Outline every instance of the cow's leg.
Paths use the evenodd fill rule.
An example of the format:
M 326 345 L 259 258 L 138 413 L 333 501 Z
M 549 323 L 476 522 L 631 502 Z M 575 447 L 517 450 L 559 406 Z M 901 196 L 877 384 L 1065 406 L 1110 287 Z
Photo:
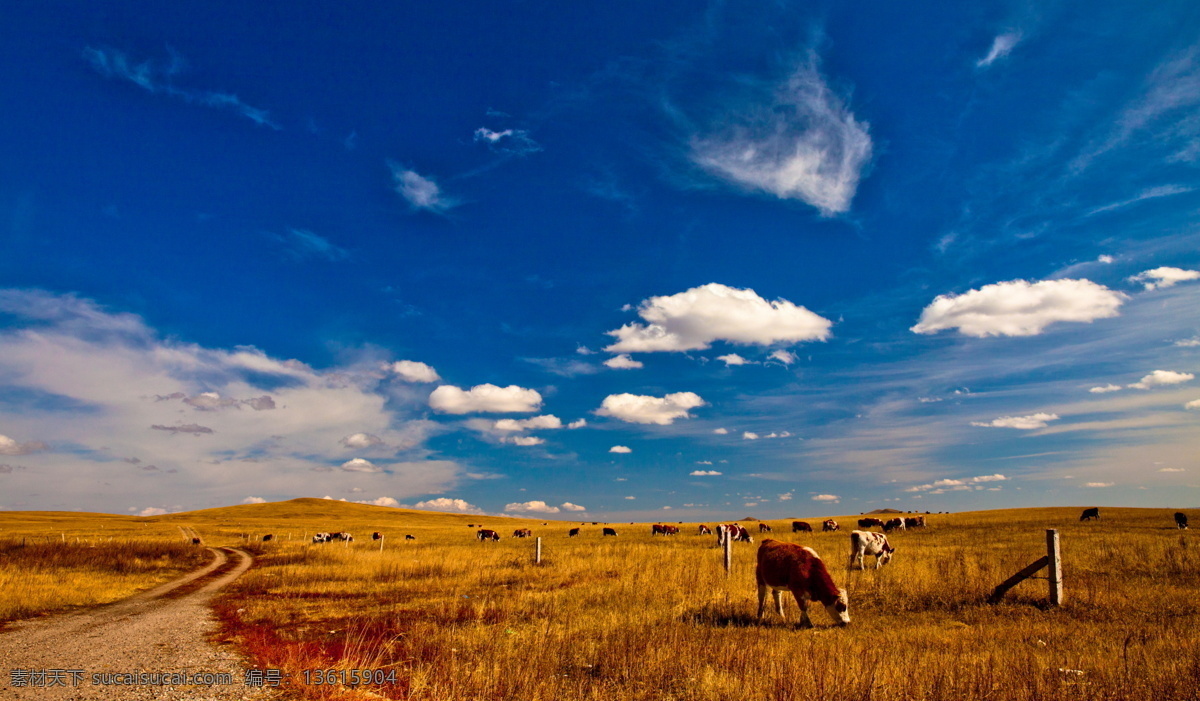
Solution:
M 767 590 L 768 586 L 764 583 L 759 583 L 758 588 L 758 607 L 757 616 L 760 620 L 764 615 L 765 609 Z
M 773 595 L 775 607 L 781 618 L 784 617 L 783 596 L 782 590 L 773 590 Z
M 800 610 L 799 628 L 812 628 L 813 626 L 808 614 L 807 605 L 807 598 L 801 591 L 794 589 L 792 591 Z

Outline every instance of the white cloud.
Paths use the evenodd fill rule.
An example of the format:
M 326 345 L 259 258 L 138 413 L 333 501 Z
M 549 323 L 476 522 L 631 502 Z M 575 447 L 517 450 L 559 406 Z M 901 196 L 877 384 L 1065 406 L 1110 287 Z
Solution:
M 341 466 L 341 470 L 356 472 L 369 472 L 371 473 L 382 472 L 382 468 L 375 465 L 366 459 L 359 458 L 355 458 L 345 462 Z
M 391 363 L 388 367 L 391 371 L 405 381 L 413 383 L 429 383 L 439 381 L 440 377 L 434 368 L 422 362 L 406 360 L 401 360 Z
M 628 354 L 621 354 L 607 360 L 603 364 L 609 368 L 618 369 L 639 369 L 645 367 L 643 362 L 632 359 Z
M 490 384 L 476 385 L 467 391 L 451 385 L 441 385 L 429 395 L 429 406 L 440 413 L 461 414 L 476 412 L 505 413 L 533 412 L 539 409 L 543 398 L 537 391 L 512 385 L 503 388 Z
M 812 497 L 812 501 L 835 503 L 840 503 L 840 497 L 836 495 L 828 494 L 819 494 Z
M 530 447 L 544 444 L 545 440 L 541 438 L 533 436 L 509 436 L 501 439 L 502 442 L 524 447 Z
M 396 192 L 402 197 L 415 209 L 422 209 L 438 213 L 446 211 L 460 204 L 454 199 L 447 197 L 441 190 L 433 178 L 421 175 L 414 171 L 394 163 L 390 164 Z
M 1097 394 L 1114 392 L 1122 390 L 1122 387 L 1114 384 L 1108 384 L 1103 386 L 1098 386 L 1090 388 L 1088 392 Z
M 987 68 L 997 61 L 1007 56 L 1020 41 L 1022 37 L 1021 32 L 1008 32 L 996 36 L 987 55 L 976 63 L 976 66 L 980 68 Z
M 626 500 L 636 500 L 636 497 L 634 496 L 627 496 L 623 498 Z
M 398 508 L 400 505 L 398 501 L 391 497 L 383 496 L 385 497 L 379 497 L 373 500 L 358 502 L 361 503 L 379 506 Z
M 785 365 L 790 365 L 796 362 L 798 358 L 796 354 L 786 350 L 780 349 L 771 353 L 769 357 L 782 363 Z
M 1185 409 L 1194 410 L 1200 410 L 1200 399 L 1187 402 L 1184 406 Z
M 559 429 L 563 426 L 561 420 L 557 417 L 553 415 L 541 415 L 532 418 L 519 420 L 513 419 L 501 419 L 496 421 L 493 426 L 495 430 L 509 432 L 519 432 L 531 429 Z
M 1165 467 L 1159 469 L 1158 472 L 1167 473 L 1181 473 L 1187 471 L 1182 468 L 1171 468 Z
M 164 515 L 168 513 L 165 509 L 157 507 L 149 507 L 138 512 L 138 516 L 145 517 Z
M 587 510 L 587 508 L 583 506 L 574 504 L 569 502 L 564 502 L 561 506 L 562 509 L 566 511 L 582 512 Z
M 1005 475 L 999 474 L 979 476 L 971 478 L 970 482 L 979 483 L 984 482 L 1005 481 L 1008 479 Z
M 626 446 L 619 445 L 615 445 L 610 448 L 608 452 L 612 453 L 625 454 L 631 453 L 632 449 Z
M 814 56 L 767 95 L 757 97 L 752 104 L 737 107 L 721 117 L 708 134 L 693 137 L 690 144 L 692 161 L 714 175 L 748 189 L 765 192 L 781 199 L 797 199 L 814 206 L 826 217 L 848 211 L 863 170 L 871 159 L 872 143 L 866 122 L 859 122 L 819 74 Z
M 266 503 L 266 500 L 264 498 L 253 496 L 249 496 L 244 498 L 241 503 L 246 504 L 259 504 Z
M 568 429 L 577 429 L 582 428 L 587 426 L 587 420 L 582 418 L 571 422 L 567 425 Z
M 0 455 L 18 456 L 25 455 L 48 450 L 49 446 L 45 442 L 35 441 L 21 443 L 7 436 L 0 435 Z
M 1172 371 L 1160 370 L 1156 370 L 1151 373 L 1143 377 L 1139 382 L 1128 385 L 1128 387 L 1138 389 L 1150 389 L 1156 387 L 1173 385 L 1191 381 L 1196 376 L 1191 373 L 1183 373 Z
M 744 431 L 742 435 L 743 440 L 757 440 L 760 438 L 759 434 L 752 432 L 748 431 Z
M 787 300 L 769 302 L 750 289 L 736 289 L 714 282 L 670 296 L 650 297 L 638 306 L 638 315 L 649 324 L 630 323 L 607 333 L 619 340 L 604 349 L 613 353 L 703 350 L 718 340 L 745 345 L 766 345 L 827 339 L 832 322 Z
M 727 366 L 738 366 L 752 364 L 752 362 L 737 354 L 731 354 L 733 353 L 717 357 L 717 359 L 723 361 Z
M 485 143 L 491 151 L 503 154 L 523 156 L 543 150 L 541 146 L 531 138 L 528 131 L 517 129 L 506 129 L 502 131 L 494 131 L 483 126 L 474 131 L 474 141 Z
M 696 470 L 689 473 L 690 476 L 721 476 L 723 473 L 713 470 Z
M 778 495 L 778 501 L 789 501 L 793 499 L 794 495 L 790 493 L 787 493 Z
M 1035 283 L 1019 280 L 991 284 L 959 295 L 940 295 L 923 310 L 919 323 L 911 328 L 914 333 L 925 334 L 957 328 L 962 334 L 975 337 L 1000 336 L 1024 336 L 1039 335 L 1050 324 L 1063 321 L 1084 322 L 1116 316 L 1125 296 L 1088 280 L 1058 279 Z
M 417 509 L 441 511 L 446 512 L 471 513 L 481 514 L 482 510 L 478 507 L 460 499 L 442 497 L 430 500 L 418 502 L 413 508 Z
M 379 437 L 368 433 L 354 433 L 343 438 L 338 442 L 347 449 L 362 449 L 369 448 L 383 444 L 383 440 Z
M 1127 279 L 1132 282 L 1142 282 L 1145 290 L 1152 290 L 1170 287 L 1180 282 L 1200 279 L 1200 271 L 1188 270 L 1172 267 L 1161 267 L 1144 271 Z
M 1040 412 L 1031 415 L 1021 416 L 1008 416 L 1000 417 L 989 422 L 971 422 L 971 426 L 1009 428 L 1027 430 L 1046 427 L 1047 422 L 1060 419 L 1057 414 Z
M 1115 483 L 1111 482 L 1088 482 L 1083 485 L 1084 487 L 1091 488 L 1105 488 L 1109 487 L 1114 486 Z
M 561 512 L 558 507 L 552 506 L 543 501 L 535 501 L 520 503 L 509 503 L 504 508 L 504 512 L 529 513 L 544 513 L 551 514 Z
M 703 399 L 693 392 L 678 392 L 659 397 L 636 395 L 626 393 L 607 396 L 596 411 L 598 415 L 610 417 L 629 423 L 668 425 L 680 418 L 690 418 L 689 410 L 706 405 Z
M 727 428 L 720 427 L 712 430 L 713 433 L 717 435 L 727 435 L 729 432 Z
M 1101 254 L 1097 259 L 1098 262 L 1106 264 L 1111 264 L 1115 262 L 1115 258 L 1113 256 L 1105 254 Z
M 1200 347 L 1200 337 L 1194 337 L 1192 338 L 1175 341 L 1173 345 L 1177 347 Z

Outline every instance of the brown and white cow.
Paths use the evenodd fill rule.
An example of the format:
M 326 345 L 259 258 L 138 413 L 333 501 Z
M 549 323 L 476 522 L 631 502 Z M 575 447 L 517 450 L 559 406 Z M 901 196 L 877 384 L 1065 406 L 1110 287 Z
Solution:
M 678 535 L 679 531 L 679 527 L 672 525 L 663 525 L 663 535 Z
M 384 539 L 384 535 L 380 532 L 373 532 L 372 535 L 372 541 L 376 541 Z
M 579 535 L 580 531 L 580 528 L 573 528 L 569 530 L 568 535 L 569 537 L 573 537 Z
M 755 577 L 758 590 L 758 617 L 762 618 L 765 612 L 767 591 L 771 590 L 776 610 L 783 617 L 782 591 L 791 591 L 800 609 L 799 627 L 808 628 L 813 626 L 807 611 L 807 603 L 812 600 L 822 604 L 837 626 L 844 626 L 850 623 L 847 594 L 837 587 L 823 562 L 813 549 L 766 538 L 758 549 Z
M 882 528 L 886 524 L 883 520 L 876 518 L 865 518 L 858 521 L 858 526 L 861 528 L 869 528 L 877 526 Z
M 1174 519 L 1177 529 L 1184 530 L 1188 529 L 1188 518 L 1186 514 L 1182 512 L 1176 512 L 1174 515 Z
M 711 530 L 706 525 L 702 524 L 698 526 L 698 535 L 702 535 L 711 534 Z
M 889 532 L 893 530 L 905 530 L 905 522 L 903 518 L 894 518 L 886 521 L 883 528 L 885 532 Z
M 602 531 L 602 536 L 613 536 L 615 537 L 619 535 L 616 530 L 610 527 L 604 527 Z
M 895 550 L 888 542 L 887 538 L 884 534 L 873 532 L 855 530 L 851 534 L 851 553 L 848 567 L 853 568 L 857 565 L 857 569 L 864 569 L 864 555 L 874 555 L 876 559 L 875 570 L 890 562 Z
M 823 522 L 822 529 L 823 532 L 827 532 L 838 531 L 840 527 L 836 521 L 832 519 L 828 519 Z
M 918 516 L 916 517 L 908 517 L 904 518 L 906 529 L 919 528 L 925 528 L 925 516 Z
M 414 540 L 418 539 L 414 536 L 410 534 L 405 534 L 405 541 Z
M 321 543 L 325 543 L 330 542 L 332 537 L 330 533 L 324 532 L 316 533 L 312 538 L 312 543 L 316 544 Z
M 531 529 L 524 528 L 526 529 L 516 529 L 514 532 L 512 537 L 517 538 L 522 538 L 531 537 L 532 533 Z
M 812 526 L 806 522 L 798 521 L 792 521 L 792 533 L 801 532 L 812 532 Z
M 477 533 L 477 539 L 481 541 L 488 541 L 497 542 L 501 539 L 499 533 L 490 529 L 480 529 Z
M 657 535 L 666 535 L 666 526 L 661 524 L 652 524 L 652 536 Z
M 763 533 L 768 533 L 772 532 L 772 527 L 765 523 L 759 523 L 759 530 L 760 534 Z
M 754 542 L 749 532 L 746 528 L 738 524 L 724 524 L 717 526 L 717 536 L 719 544 L 723 544 L 726 538 L 730 538 L 735 542 Z

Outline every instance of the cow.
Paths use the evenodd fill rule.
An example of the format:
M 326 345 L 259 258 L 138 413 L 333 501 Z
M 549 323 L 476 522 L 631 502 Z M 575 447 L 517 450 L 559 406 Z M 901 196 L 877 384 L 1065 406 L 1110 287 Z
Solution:
M 316 544 L 321 543 L 325 543 L 330 542 L 332 537 L 330 533 L 323 532 L 315 534 L 312 538 L 312 543 Z
M 698 528 L 698 535 L 702 535 L 711 534 L 711 530 L 705 525 L 701 524 Z
M 1094 519 L 1099 520 L 1100 518 L 1098 507 L 1092 507 L 1084 510 L 1081 515 L 1080 520 L 1082 522 Z
M 674 535 L 678 535 L 679 531 L 678 527 L 674 525 L 663 525 L 663 534 L 669 536 Z
M 874 555 L 876 559 L 875 570 L 890 562 L 895 550 L 888 542 L 885 534 L 856 530 L 851 533 L 851 553 L 848 567 L 853 568 L 857 565 L 857 569 L 864 569 L 864 555 Z
M 273 534 L 267 534 L 262 537 L 262 542 L 271 542 L 273 539 Z
M 200 545 L 202 542 L 200 538 L 192 538 L 191 542 L 192 542 L 193 545 Z
M 412 535 L 408 534 L 405 535 L 405 540 L 407 541 L 412 540 L 416 541 L 416 537 Z
M 657 535 L 665 535 L 667 527 L 661 524 L 653 524 L 652 527 L 652 536 Z
M 338 540 L 346 542 L 353 542 L 353 536 L 347 532 L 336 532 L 329 535 L 329 540 Z
M 903 518 L 894 518 L 887 521 L 884 525 L 884 531 L 889 532 L 893 530 L 905 530 L 905 522 Z
M 717 526 L 718 543 L 722 545 L 727 537 L 735 542 L 753 542 L 748 530 L 739 524 L 725 524 Z
M 532 536 L 532 530 L 525 528 L 523 529 L 516 529 L 514 532 L 512 537 L 517 538 L 524 538 Z
M 489 541 L 496 542 L 500 540 L 500 535 L 496 531 L 489 529 L 480 529 L 477 533 L 477 539 L 481 541 Z
M 602 536 L 619 536 L 616 530 L 610 527 L 604 527 L 603 529 Z
M 877 526 L 882 528 L 886 524 L 881 519 L 875 518 L 865 518 L 858 521 L 859 528 L 869 528 Z
M 1181 512 L 1176 512 L 1174 515 L 1174 519 L 1177 529 L 1184 530 L 1188 529 L 1188 519 L 1187 515 Z
M 839 525 L 834 519 L 828 519 L 823 522 L 822 527 L 822 532 L 830 532 L 839 530 Z
M 573 528 L 569 530 L 568 535 L 569 537 L 573 537 L 579 535 L 580 531 L 580 528 Z
M 924 528 L 926 524 L 924 516 L 919 516 L 915 517 L 906 517 L 904 520 L 906 529 L 919 528 Z
M 372 540 L 375 541 L 382 540 L 384 539 L 384 535 L 382 533 L 378 532 L 373 532 L 372 535 Z
M 792 521 L 792 533 L 801 532 L 807 532 L 811 533 L 812 529 L 811 525 L 806 522 L 798 521 Z
M 850 621 L 847 594 L 836 586 L 819 556 L 810 548 L 766 538 L 761 544 L 757 552 L 757 565 L 755 573 L 759 603 L 757 616 L 761 619 L 765 613 L 767 590 L 771 591 L 777 612 L 783 617 L 782 591 L 791 591 L 800 609 L 799 627 L 804 628 L 814 627 L 807 612 L 807 602 L 814 601 L 821 603 L 838 627 L 848 625 Z
M 759 529 L 760 533 L 767 533 L 772 532 L 772 527 L 765 523 L 759 523 Z

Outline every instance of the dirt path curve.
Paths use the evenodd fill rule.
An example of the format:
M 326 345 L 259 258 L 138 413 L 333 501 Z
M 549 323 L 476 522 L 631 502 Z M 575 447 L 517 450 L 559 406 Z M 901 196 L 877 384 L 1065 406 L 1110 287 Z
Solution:
M 248 570 L 253 559 L 246 553 L 235 549 L 211 549 L 216 558 L 207 566 L 166 584 L 118 602 L 74 613 L 15 623 L 0 634 L 0 699 L 100 699 L 122 701 L 143 699 L 192 701 L 276 698 L 269 689 L 244 685 L 245 661 L 233 650 L 207 642 L 217 623 L 208 605 L 215 592 Z M 205 677 L 182 683 L 176 678 L 120 678 L 131 673 L 201 674 Z M 31 669 L 28 685 L 20 685 L 21 678 Z M 49 685 L 59 678 L 64 685 Z M 49 672 L 39 680 L 37 672 Z

